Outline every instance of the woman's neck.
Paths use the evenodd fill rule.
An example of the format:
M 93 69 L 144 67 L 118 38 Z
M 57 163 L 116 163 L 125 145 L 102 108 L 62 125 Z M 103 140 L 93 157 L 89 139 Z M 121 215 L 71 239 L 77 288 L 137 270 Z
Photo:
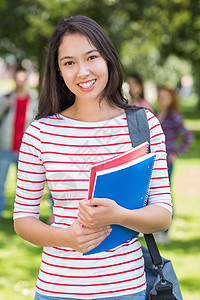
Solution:
M 23 87 L 17 87 L 15 91 L 15 92 L 18 97 L 22 97 L 26 95 L 27 94 L 27 90 Z
M 132 96 L 133 101 L 137 101 L 141 99 L 142 98 L 140 93 L 137 93 Z
M 72 119 L 85 122 L 95 122 L 107 120 L 114 118 L 124 113 L 124 110 L 116 106 L 112 105 L 106 100 L 103 99 L 100 103 L 98 102 L 88 101 L 87 103 L 84 101 L 75 101 L 75 103 L 70 107 L 62 112 L 61 114 Z

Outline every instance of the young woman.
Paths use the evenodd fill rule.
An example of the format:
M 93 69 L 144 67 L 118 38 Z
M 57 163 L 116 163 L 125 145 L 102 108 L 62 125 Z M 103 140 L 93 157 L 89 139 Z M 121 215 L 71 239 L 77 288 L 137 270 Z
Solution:
M 166 86 L 161 86 L 158 90 L 158 111 L 157 116 L 160 122 L 166 137 L 166 143 L 167 159 L 169 175 L 169 179 L 171 179 L 172 172 L 173 168 L 173 164 L 179 155 L 187 150 L 192 142 L 193 137 L 190 131 L 185 127 L 183 123 L 183 119 L 180 113 L 179 103 L 176 91 Z
M 151 106 L 145 98 L 144 94 L 144 90 L 143 81 L 141 75 L 137 73 L 133 73 L 128 76 L 127 81 L 130 87 L 130 92 L 131 100 L 129 103 L 130 105 L 134 105 L 146 108 L 151 110 L 152 111 L 153 111 Z
M 174 163 L 180 154 L 186 151 L 189 147 L 193 140 L 193 136 L 189 130 L 185 128 L 183 123 L 183 119 L 180 113 L 179 103 L 176 91 L 166 86 L 161 86 L 158 90 L 158 111 L 157 116 L 160 122 L 166 138 L 166 145 L 167 157 L 168 173 L 170 184 L 171 184 L 172 173 L 173 169 Z M 170 242 L 169 235 L 169 230 L 165 230 L 167 231 L 157 233 L 155 236 L 157 242 L 165 244 Z
M 82 255 L 94 248 L 110 234 L 110 224 L 118 224 L 140 232 L 148 233 L 164 230 L 169 226 L 171 219 L 171 201 L 167 170 L 164 136 L 157 118 L 148 111 L 147 115 L 151 137 L 151 150 L 157 154 L 155 168 L 153 172 L 149 194 L 148 207 L 136 210 L 128 210 L 118 206 L 112 199 L 94 199 L 86 200 L 89 183 L 89 168 L 92 163 L 101 161 L 128 150 L 132 147 L 127 124 L 125 109 L 129 107 L 122 95 L 122 86 L 123 82 L 119 59 L 110 40 L 103 30 L 95 21 L 83 16 L 76 16 L 62 20 L 53 34 L 46 64 L 46 70 L 37 119 L 33 122 L 25 133 L 21 147 L 14 215 L 15 230 L 18 235 L 36 245 L 44 246 L 41 265 L 36 285 L 36 299 L 137 299 L 141 300 L 145 299 L 146 280 L 144 270 L 144 262 L 138 236 L 109 251 L 88 255 Z M 53 210 L 55 221 L 52 226 L 48 226 L 39 220 L 40 203 L 44 186 L 47 180 L 54 202 Z

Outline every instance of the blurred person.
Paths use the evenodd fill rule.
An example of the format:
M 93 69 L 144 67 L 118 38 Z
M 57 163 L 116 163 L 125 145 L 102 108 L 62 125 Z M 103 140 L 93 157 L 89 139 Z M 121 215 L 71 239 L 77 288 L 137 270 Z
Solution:
M 178 96 L 176 90 L 170 88 L 166 86 L 161 86 L 158 90 L 158 109 L 157 116 L 160 122 L 164 132 L 166 139 L 166 145 L 168 168 L 170 182 L 171 179 L 173 168 L 174 163 L 180 154 L 188 150 L 193 140 L 193 135 L 184 125 L 182 116 L 180 112 L 180 108 Z
M 176 90 L 163 85 L 158 88 L 158 96 L 157 100 L 158 104 L 158 109 L 157 116 L 159 120 L 165 135 L 166 140 L 165 141 L 166 145 L 167 157 L 168 173 L 171 186 L 172 178 L 173 166 L 179 155 L 188 150 L 193 140 L 193 136 L 191 132 L 184 126 L 183 119 L 181 115 L 178 96 Z M 157 234 L 156 233 L 157 241 L 162 243 L 166 243 L 170 241 L 168 235 L 168 229 L 167 231 Z
M 127 78 L 127 83 L 129 84 L 130 90 L 129 94 L 130 92 L 131 99 L 129 103 L 131 105 L 135 105 L 137 106 L 146 108 L 152 111 L 153 111 L 152 107 L 151 106 L 147 100 L 145 99 L 144 92 L 144 88 L 142 76 L 138 73 L 131 73 Z
M 13 163 L 18 164 L 19 149 L 24 131 L 33 120 L 36 114 L 37 104 L 38 104 L 37 100 L 31 97 L 27 87 L 27 74 L 26 70 L 22 68 L 18 68 L 15 73 L 14 79 L 16 86 L 14 91 L 7 95 L 2 96 L 0 99 L 0 218 L 1 218 L 6 205 L 5 194 L 5 183 L 9 167 Z
M 127 109 L 136 110 L 141 109 L 127 104 L 122 93 L 122 87 L 123 79 L 119 57 L 109 38 L 100 26 L 92 19 L 82 16 L 77 16 L 62 19 L 53 33 L 48 53 L 46 64 L 43 89 L 41 94 L 38 114 L 35 121 L 28 128 L 24 135 L 20 152 L 18 176 L 14 213 L 14 224 L 16 233 L 21 237 L 36 245 L 44 247 L 42 257 L 41 265 L 37 280 L 35 300 L 54 299 L 124 299 L 145 300 L 146 281 L 144 267 L 144 261 L 138 236 L 133 238 L 110 251 L 105 251 L 94 254 L 83 255 L 101 243 L 111 232 L 110 224 L 117 224 L 135 230 L 147 233 L 164 230 L 169 226 L 171 219 L 171 200 L 167 168 L 164 135 L 157 118 L 147 108 L 145 112 L 150 130 L 150 144 L 152 152 L 156 152 L 155 171 L 152 175 L 151 187 L 147 206 L 141 209 L 133 210 L 125 209 L 117 204 L 114 200 L 106 198 L 95 198 L 87 199 L 91 164 L 111 158 L 132 148 L 132 144 L 129 134 L 126 113 Z M 39 219 L 41 199 L 46 179 L 54 200 L 53 213 L 55 218 L 54 223 L 50 226 Z

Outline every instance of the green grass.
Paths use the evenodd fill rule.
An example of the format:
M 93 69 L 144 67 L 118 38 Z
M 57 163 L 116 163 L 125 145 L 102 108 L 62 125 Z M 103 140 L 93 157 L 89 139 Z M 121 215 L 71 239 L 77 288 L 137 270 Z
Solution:
M 175 164 L 172 192 L 175 210 L 175 216 L 173 220 L 170 232 L 170 237 L 172 241 L 169 245 L 159 245 L 162 256 L 171 259 L 177 275 L 179 279 L 184 300 L 200 300 L 200 294 L 199 274 L 200 266 L 200 223 L 199 219 L 200 203 L 200 123 L 199 112 L 192 110 L 188 103 L 183 108 L 185 118 L 187 125 L 193 132 L 195 136 L 195 140 L 190 150 L 179 158 Z M 23 240 L 14 233 L 12 217 L 13 205 L 13 200 L 15 191 L 16 169 L 12 166 L 9 171 L 6 185 L 7 207 L 4 213 L 4 217 L 0 222 L 0 300 L 6 300 L 13 299 L 18 300 L 33 299 L 35 284 L 39 268 L 42 250 L 40 247 L 34 246 Z M 50 213 L 50 207 L 48 199 L 48 191 L 46 190 L 42 201 L 41 214 L 42 220 L 46 222 Z
M 200 299 L 199 271 L 200 269 L 200 224 L 199 219 L 200 201 L 200 187 L 199 183 L 200 173 L 200 159 L 181 159 L 177 161 L 174 173 L 174 179 L 172 193 L 175 213 L 175 217 L 172 223 L 170 234 L 172 241 L 171 245 L 165 245 L 159 247 L 163 256 L 171 259 L 179 279 L 184 298 L 185 299 L 191 299 L 195 300 Z
M 14 165 L 9 170 L 9 172 L 6 184 L 7 206 L 6 210 L 4 212 L 4 218 L 0 222 L 0 300 L 7 300 L 14 299 L 16 300 L 33 299 L 35 291 L 35 284 L 39 269 L 42 251 L 42 248 L 33 245 L 23 240 L 15 234 L 13 227 L 12 215 L 16 181 L 16 169 Z M 51 212 L 50 207 L 50 202 L 48 199 L 48 191 L 46 187 L 44 194 L 41 207 L 41 219 L 46 223 Z
M 200 268 L 200 224 L 199 220 L 200 202 L 200 186 L 199 182 L 200 174 L 200 158 L 181 158 L 176 163 L 173 176 L 174 176 L 172 192 L 172 196 L 174 204 L 174 209 L 175 215 L 169 232 L 171 243 L 166 245 L 158 245 L 161 255 L 171 260 L 178 278 L 184 300 L 199 300 L 200 298 L 199 272 Z M 144 240 L 140 239 L 142 243 L 145 244 Z

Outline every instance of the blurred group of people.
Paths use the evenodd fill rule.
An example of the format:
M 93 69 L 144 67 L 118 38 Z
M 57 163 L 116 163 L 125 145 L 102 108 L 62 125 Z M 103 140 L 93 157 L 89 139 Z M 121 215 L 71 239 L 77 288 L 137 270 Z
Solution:
M 154 113 L 159 120 L 162 128 L 165 135 L 165 139 L 167 155 L 168 172 L 170 184 L 172 187 L 172 174 L 174 163 L 180 154 L 188 150 L 193 140 L 193 134 L 185 127 L 183 118 L 180 111 L 180 106 L 178 94 L 176 90 L 164 85 L 158 87 L 157 92 L 157 109 Z M 129 102 L 129 104 L 147 108 L 153 112 L 153 108 L 149 102 L 145 99 L 144 92 L 144 87 L 142 78 L 139 73 L 132 73 L 127 77 L 127 81 L 130 87 L 130 93 L 131 99 Z M 155 235 L 156 240 L 160 243 L 169 243 L 170 239 L 168 234 L 169 230 L 157 233 Z M 173 216 L 174 214 L 174 202 L 173 204 Z
M 23 134 L 28 125 L 33 121 L 36 114 L 38 101 L 30 96 L 30 94 L 27 88 L 27 73 L 25 69 L 20 68 L 16 70 L 15 77 L 15 81 L 16 87 L 14 91 L 9 94 L 5 95 L 0 98 L 0 183 L 0 218 L 1 218 L 6 205 L 5 186 L 7 175 L 11 163 L 15 163 L 17 166 L 19 155 L 19 150 Z M 139 73 L 133 73 L 127 76 L 127 82 L 130 87 L 130 99 L 129 104 L 147 108 L 153 112 L 158 118 L 160 122 L 166 138 L 166 145 L 169 179 L 171 185 L 171 180 L 174 163 L 179 155 L 188 149 L 192 142 L 193 138 L 192 134 L 184 125 L 182 116 L 180 112 L 180 108 L 178 96 L 176 90 L 163 85 L 158 88 L 157 107 L 157 111 L 154 110 L 152 105 L 146 100 L 145 96 L 143 80 Z M 168 232 L 169 231 L 157 234 L 157 240 L 163 243 L 169 241 Z

